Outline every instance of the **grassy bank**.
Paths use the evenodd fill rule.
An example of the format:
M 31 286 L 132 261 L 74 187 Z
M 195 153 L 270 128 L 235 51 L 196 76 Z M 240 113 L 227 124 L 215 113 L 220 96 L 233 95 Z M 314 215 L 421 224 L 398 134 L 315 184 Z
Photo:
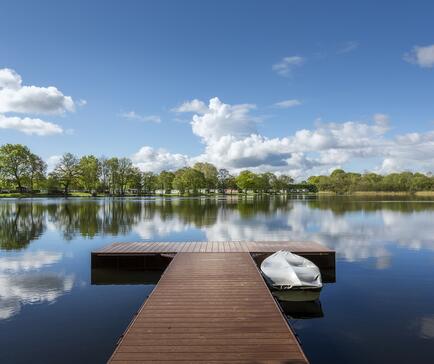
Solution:
M 195 195 L 163 194 L 152 194 L 134 195 L 130 194 L 122 196 L 116 195 L 109 195 L 99 194 L 95 196 L 90 193 L 84 192 L 72 192 L 66 197 L 71 198 L 77 198 L 98 197 L 102 198 L 107 197 L 224 197 L 235 196 L 242 197 L 265 196 L 288 196 L 295 195 L 328 196 L 407 196 L 434 197 L 434 191 L 427 191 L 409 192 L 401 191 L 397 192 L 391 191 L 357 191 L 349 193 L 339 194 L 332 191 L 320 191 L 316 193 L 311 192 L 301 193 L 290 193 L 286 194 L 272 193 L 251 193 L 253 192 L 246 193 L 224 194 L 210 193 L 206 194 L 204 193 Z M 35 194 L 25 193 L 0 193 L 0 199 L 3 198 L 61 198 L 66 196 L 59 194 L 54 195 L 39 193 Z
M 348 196 L 419 196 L 430 197 L 430 196 L 434 197 L 434 191 L 419 191 L 415 192 L 399 191 L 357 191 L 339 194 L 335 192 L 331 191 L 319 191 L 317 194 L 321 196 L 335 196 L 339 195 Z
M 434 191 L 419 191 L 414 194 L 417 196 L 430 196 L 434 197 Z
M 351 194 L 351 195 L 360 196 L 407 196 L 412 195 L 415 193 L 403 191 L 356 191 L 352 193 Z

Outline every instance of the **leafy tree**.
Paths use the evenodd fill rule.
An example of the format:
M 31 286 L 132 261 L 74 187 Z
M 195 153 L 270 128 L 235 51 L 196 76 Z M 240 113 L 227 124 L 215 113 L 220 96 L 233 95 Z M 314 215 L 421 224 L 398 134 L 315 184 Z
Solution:
M 110 163 L 109 163 L 107 158 L 103 156 L 99 158 L 100 170 L 100 187 L 103 192 L 105 192 L 110 189 Z
M 101 175 L 101 166 L 99 161 L 96 157 L 92 155 L 84 156 L 80 159 L 79 165 L 80 171 L 80 180 L 82 185 L 86 191 L 93 192 L 97 190 L 99 182 L 99 179 Z
M 46 163 L 38 156 L 32 153 L 30 153 L 29 158 L 29 186 L 31 190 L 34 190 L 35 186 L 40 184 L 45 180 L 45 176 L 47 167 Z
M 131 177 L 133 173 L 133 168 L 132 161 L 128 158 L 120 158 L 118 161 L 118 185 L 121 195 L 124 195 L 128 182 Z
M 261 192 L 265 192 L 269 191 L 272 187 L 271 186 L 272 180 L 276 179 L 276 177 L 273 173 L 269 172 L 265 172 L 267 173 L 263 173 L 256 176 L 256 189 L 260 190 Z
M 218 186 L 219 190 L 234 189 L 234 190 L 238 189 L 238 188 L 235 177 L 229 173 L 230 172 L 226 169 L 220 169 L 218 172 L 218 177 L 217 175 L 218 181 Z
M 224 190 L 228 188 L 228 180 L 232 177 L 228 170 L 226 169 L 219 169 L 217 175 L 217 185 L 220 190 Z
M 243 170 L 245 171 L 241 171 L 239 175 L 235 178 L 237 186 L 242 190 L 245 191 L 249 190 L 254 189 L 257 187 L 258 183 L 257 175 L 254 173 L 248 170 Z
M 217 188 L 218 182 L 219 182 L 217 169 L 213 164 L 209 163 L 203 163 L 197 162 L 192 168 L 202 173 L 204 177 L 204 187 L 208 190 Z
M 175 172 L 175 176 L 172 183 L 173 188 L 177 190 L 182 194 L 184 194 L 188 188 L 187 182 L 184 173 L 184 169 L 180 169 Z
M 50 173 L 46 179 L 45 184 L 48 194 L 52 195 L 56 195 L 60 193 L 61 191 L 63 194 L 62 188 L 56 176 L 52 173 Z
M 143 180 L 142 173 L 139 168 L 135 167 L 131 167 L 131 169 L 128 178 L 128 182 L 127 184 L 129 188 L 136 190 L 138 194 L 141 194 L 143 189 Z
M 236 181 L 236 178 L 233 176 L 231 175 L 227 178 L 226 183 L 228 189 L 237 190 L 238 188 Z
M 196 169 L 188 167 L 184 167 L 186 168 L 182 168 L 175 173 L 175 177 L 173 183 L 174 188 L 178 189 L 182 193 L 192 190 L 193 194 L 197 194 L 198 189 L 205 185 L 205 179 L 204 174 Z
M 142 175 L 142 181 L 143 189 L 145 193 L 149 193 L 153 192 L 157 189 L 158 183 L 158 176 L 151 172 L 144 172 Z
M 163 190 L 166 191 L 171 190 L 172 188 L 172 184 L 175 177 L 175 174 L 172 172 L 166 171 L 162 171 L 159 175 L 157 180 L 158 188 Z
M 421 191 L 433 189 L 434 185 L 432 176 L 431 178 L 423 174 L 419 173 L 415 173 L 411 181 L 411 183 L 410 190 L 415 191 Z
M 40 173 L 44 173 L 44 162 L 39 163 L 40 158 L 33 154 L 26 146 L 19 144 L 6 144 L 0 147 L 0 175 L 3 180 L 13 183 L 19 191 L 23 191 L 27 180 L 31 184 L 32 176 L 35 176 Z
M 384 176 L 373 173 L 364 173 L 363 175 L 358 173 L 348 173 L 341 170 L 335 170 L 328 176 L 311 176 L 308 181 L 313 184 L 321 191 L 333 191 L 337 193 L 344 193 L 356 191 L 379 191 L 402 192 L 413 192 L 417 191 L 430 190 L 434 189 L 434 179 L 426 175 L 419 173 L 404 172 L 400 173 L 392 173 Z
M 74 155 L 70 153 L 65 153 L 60 160 L 52 173 L 52 177 L 56 179 L 63 188 L 65 195 L 68 195 L 69 189 L 74 185 L 78 184 L 79 180 L 81 176 L 80 164 L 78 158 Z
M 278 177 L 278 183 L 279 189 L 284 190 L 288 190 L 293 182 L 294 184 L 294 179 L 290 176 L 283 174 Z
M 108 172 L 108 186 L 109 192 L 113 195 L 117 193 L 118 192 L 119 168 L 119 159 L 117 158 L 111 158 L 106 161 Z

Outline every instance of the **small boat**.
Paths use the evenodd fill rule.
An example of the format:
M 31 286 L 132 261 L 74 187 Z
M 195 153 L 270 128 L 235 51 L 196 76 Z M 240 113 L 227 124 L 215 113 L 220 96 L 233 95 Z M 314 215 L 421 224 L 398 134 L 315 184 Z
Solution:
M 270 287 L 277 290 L 288 290 L 292 289 L 311 290 L 320 290 L 322 287 L 322 283 L 321 274 L 318 267 L 309 260 L 305 258 L 292 253 L 288 251 L 278 251 L 267 258 L 262 262 L 261 267 L 262 273 Z

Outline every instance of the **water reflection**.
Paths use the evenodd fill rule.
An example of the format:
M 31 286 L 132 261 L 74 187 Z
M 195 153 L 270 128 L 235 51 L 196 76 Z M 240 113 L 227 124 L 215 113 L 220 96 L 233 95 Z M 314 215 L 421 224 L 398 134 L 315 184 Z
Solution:
M 323 318 L 324 314 L 321 303 L 319 299 L 311 301 L 280 301 L 279 303 L 281 308 L 283 312 L 288 319 L 306 319 Z
M 39 269 L 49 266 L 58 262 L 62 259 L 63 254 L 54 252 L 38 251 L 32 253 L 28 252 L 18 255 L 12 255 L 0 257 L 0 319 L 6 319 L 18 313 L 23 305 L 46 302 L 53 302 L 64 293 L 72 289 L 74 281 L 74 276 L 50 272 L 38 272 Z
M 296 290 L 278 291 L 276 290 L 271 292 L 277 300 L 284 314 L 288 319 L 303 319 L 322 318 L 324 315 L 320 299 L 321 290 Z
M 169 241 L 195 240 L 313 240 L 334 248 L 341 259 L 337 260 L 338 283 L 325 286 L 319 300 L 291 302 L 285 310 L 303 343 L 303 347 L 312 363 L 432 362 L 432 341 L 434 337 L 433 293 L 434 239 L 434 201 L 379 201 L 349 198 L 312 198 L 307 199 L 272 198 L 174 199 L 68 199 L 0 200 L 0 362 L 26 363 L 33 360 L 34 348 L 38 349 L 39 362 L 106 362 L 116 342 L 136 311 L 150 293 L 159 273 L 106 271 L 104 266 L 91 271 L 88 259 L 91 251 L 114 241 L 164 240 Z M 32 349 L 23 350 L 22 342 L 32 342 Z M 59 321 L 62 325 L 62 341 L 58 340 Z M 321 319 L 299 320 L 305 318 L 323 315 Z
M 161 277 L 163 270 L 129 270 L 115 269 L 105 268 L 107 269 L 99 268 L 95 268 L 91 270 L 91 285 L 96 285 L 156 285 Z
M 98 235 L 124 235 L 131 231 L 133 225 L 137 224 L 141 217 L 143 206 L 140 202 L 124 200 L 99 200 L 72 201 L 63 201 L 59 203 L 47 205 L 47 211 L 49 220 L 55 228 L 62 231 L 64 240 L 71 240 L 79 234 L 83 237 L 89 238 L 93 238 Z
M 12 255 L 0 257 L 0 273 L 14 273 L 22 271 L 28 271 L 34 269 L 39 269 L 45 266 L 49 266 L 58 262 L 62 259 L 63 254 L 57 252 L 37 251 L 35 252 L 26 252 L 20 255 Z
M 73 275 L 64 275 L 50 272 L 38 273 L 31 273 L 12 275 L 0 275 L 0 319 L 6 319 L 18 313 L 23 305 L 30 304 L 55 301 L 58 297 L 72 289 L 74 281 Z
M 184 232 L 195 232 L 203 236 L 203 240 L 315 240 L 336 250 L 339 256 L 351 261 L 373 257 L 377 259 L 377 268 L 382 269 L 389 267 L 391 263 L 388 245 L 394 243 L 413 249 L 434 249 L 434 203 L 425 201 L 391 201 L 387 202 L 319 199 L 291 200 L 283 197 L 268 199 L 264 198 L 240 199 L 158 199 L 142 200 L 138 199 L 62 200 L 31 202 L 0 202 L 0 247 L 4 250 L 15 250 L 25 248 L 30 242 L 39 238 L 47 229 L 61 232 L 63 240 L 72 240 L 78 236 L 91 239 L 97 236 L 114 236 L 134 234 L 143 239 L 167 240 Z
M 44 217 L 46 210 L 46 206 L 38 203 L 19 202 L 17 203 L 0 203 L 0 249 L 7 250 L 21 249 L 25 247 L 33 240 L 37 239 L 45 230 Z

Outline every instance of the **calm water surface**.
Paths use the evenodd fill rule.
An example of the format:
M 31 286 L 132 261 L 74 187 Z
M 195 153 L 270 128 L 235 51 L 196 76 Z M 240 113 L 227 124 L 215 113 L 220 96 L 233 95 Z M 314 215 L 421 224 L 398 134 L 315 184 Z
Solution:
M 344 198 L 275 199 L 70 199 L 0 200 L 0 363 L 104 363 L 110 355 L 117 340 L 154 286 L 150 284 L 91 284 L 90 251 L 114 241 L 253 240 L 314 240 L 337 250 L 336 283 L 326 285 L 321 293 L 322 317 L 307 319 L 289 319 L 312 363 L 376 363 L 393 362 L 432 363 L 434 356 L 434 202 L 422 200 L 403 201 Z M 130 282 L 141 282 L 141 277 Z

